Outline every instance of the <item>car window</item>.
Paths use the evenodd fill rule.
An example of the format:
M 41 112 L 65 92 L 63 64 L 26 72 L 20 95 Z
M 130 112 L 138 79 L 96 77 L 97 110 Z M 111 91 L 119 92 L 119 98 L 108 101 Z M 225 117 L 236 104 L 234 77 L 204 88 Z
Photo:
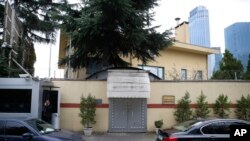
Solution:
M 186 121 L 178 124 L 172 127 L 176 130 L 182 131 L 186 131 L 195 126 L 197 126 L 202 123 L 202 121 L 192 120 L 188 120 L 190 121 Z
M 220 122 L 215 122 L 217 123 L 213 123 L 206 125 L 201 129 L 204 134 L 229 134 L 230 132 L 230 127 L 229 129 L 230 123 Z
M 57 130 L 55 129 L 54 129 L 52 125 L 44 121 L 37 119 L 30 119 L 32 120 L 27 120 L 26 123 L 31 126 L 31 127 L 37 131 L 42 134 L 46 134 L 49 133 L 54 132 Z
M 10 121 L 11 122 L 7 122 L 6 124 L 5 133 L 6 135 L 21 136 L 25 133 L 30 132 L 28 128 L 23 125 L 19 123 Z
M 247 125 L 247 123 L 239 122 L 232 122 L 231 126 L 232 125 Z
M 3 135 L 4 133 L 4 121 L 0 121 L 0 135 Z

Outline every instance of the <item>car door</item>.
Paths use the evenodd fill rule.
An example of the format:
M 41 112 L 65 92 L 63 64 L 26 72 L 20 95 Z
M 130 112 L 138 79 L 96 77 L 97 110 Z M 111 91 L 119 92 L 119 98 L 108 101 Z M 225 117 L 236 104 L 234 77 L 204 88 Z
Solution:
M 4 141 L 5 140 L 4 135 L 4 121 L 1 121 L 0 119 L 0 141 Z
M 25 139 L 22 135 L 25 133 L 31 133 L 31 132 L 27 127 L 20 123 L 15 121 L 6 121 L 5 130 L 5 136 L 4 141 L 30 141 L 30 139 L 26 138 Z
M 198 127 L 194 128 L 189 131 L 188 130 L 188 134 L 182 137 L 184 138 L 183 139 L 179 141 L 188 141 L 186 140 L 191 141 L 210 141 L 210 138 L 208 138 L 201 133 L 200 128 L 196 128 Z
M 226 124 L 226 122 L 217 121 L 217 122 L 210 123 L 206 125 L 201 128 L 201 132 L 203 133 L 204 137 L 211 141 L 228 141 L 230 134 L 229 136 L 230 131 L 229 124 Z

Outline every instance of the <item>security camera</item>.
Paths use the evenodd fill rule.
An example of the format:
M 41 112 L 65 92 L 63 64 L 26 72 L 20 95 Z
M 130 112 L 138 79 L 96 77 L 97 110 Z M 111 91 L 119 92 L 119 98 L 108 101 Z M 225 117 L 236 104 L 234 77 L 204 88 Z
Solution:
M 20 79 L 21 78 L 26 78 L 24 79 L 28 81 L 31 80 L 31 76 L 28 74 L 19 74 Z
M 21 78 L 25 78 L 30 76 L 27 74 L 19 74 L 20 79 Z
M 32 78 L 34 81 L 39 81 L 39 77 L 37 76 Z
M 12 46 L 8 44 L 6 43 L 8 42 L 3 42 L 1 46 L 3 48 L 12 48 Z

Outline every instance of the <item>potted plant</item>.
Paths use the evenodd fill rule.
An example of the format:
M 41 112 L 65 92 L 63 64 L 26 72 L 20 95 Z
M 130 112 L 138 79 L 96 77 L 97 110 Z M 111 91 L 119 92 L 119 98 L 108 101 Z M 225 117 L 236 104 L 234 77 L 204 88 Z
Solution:
M 163 125 L 163 120 L 158 120 L 154 122 L 156 129 L 156 133 L 157 135 L 159 130 Z
M 95 124 L 96 123 L 95 119 L 96 113 L 96 102 L 95 97 L 91 96 L 91 94 L 89 94 L 87 98 L 83 96 L 81 98 L 80 107 L 80 111 L 79 115 L 81 118 L 81 124 L 82 124 L 84 128 L 83 131 L 84 129 L 84 134 L 87 135 L 91 135 L 92 133 L 92 124 Z

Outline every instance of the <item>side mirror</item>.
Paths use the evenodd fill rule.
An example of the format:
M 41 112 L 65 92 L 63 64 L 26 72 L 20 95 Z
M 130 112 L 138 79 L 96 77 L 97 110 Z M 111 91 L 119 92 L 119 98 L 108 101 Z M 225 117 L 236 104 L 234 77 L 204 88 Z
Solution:
M 24 138 L 29 139 L 33 138 L 33 134 L 31 133 L 25 133 L 21 136 Z

